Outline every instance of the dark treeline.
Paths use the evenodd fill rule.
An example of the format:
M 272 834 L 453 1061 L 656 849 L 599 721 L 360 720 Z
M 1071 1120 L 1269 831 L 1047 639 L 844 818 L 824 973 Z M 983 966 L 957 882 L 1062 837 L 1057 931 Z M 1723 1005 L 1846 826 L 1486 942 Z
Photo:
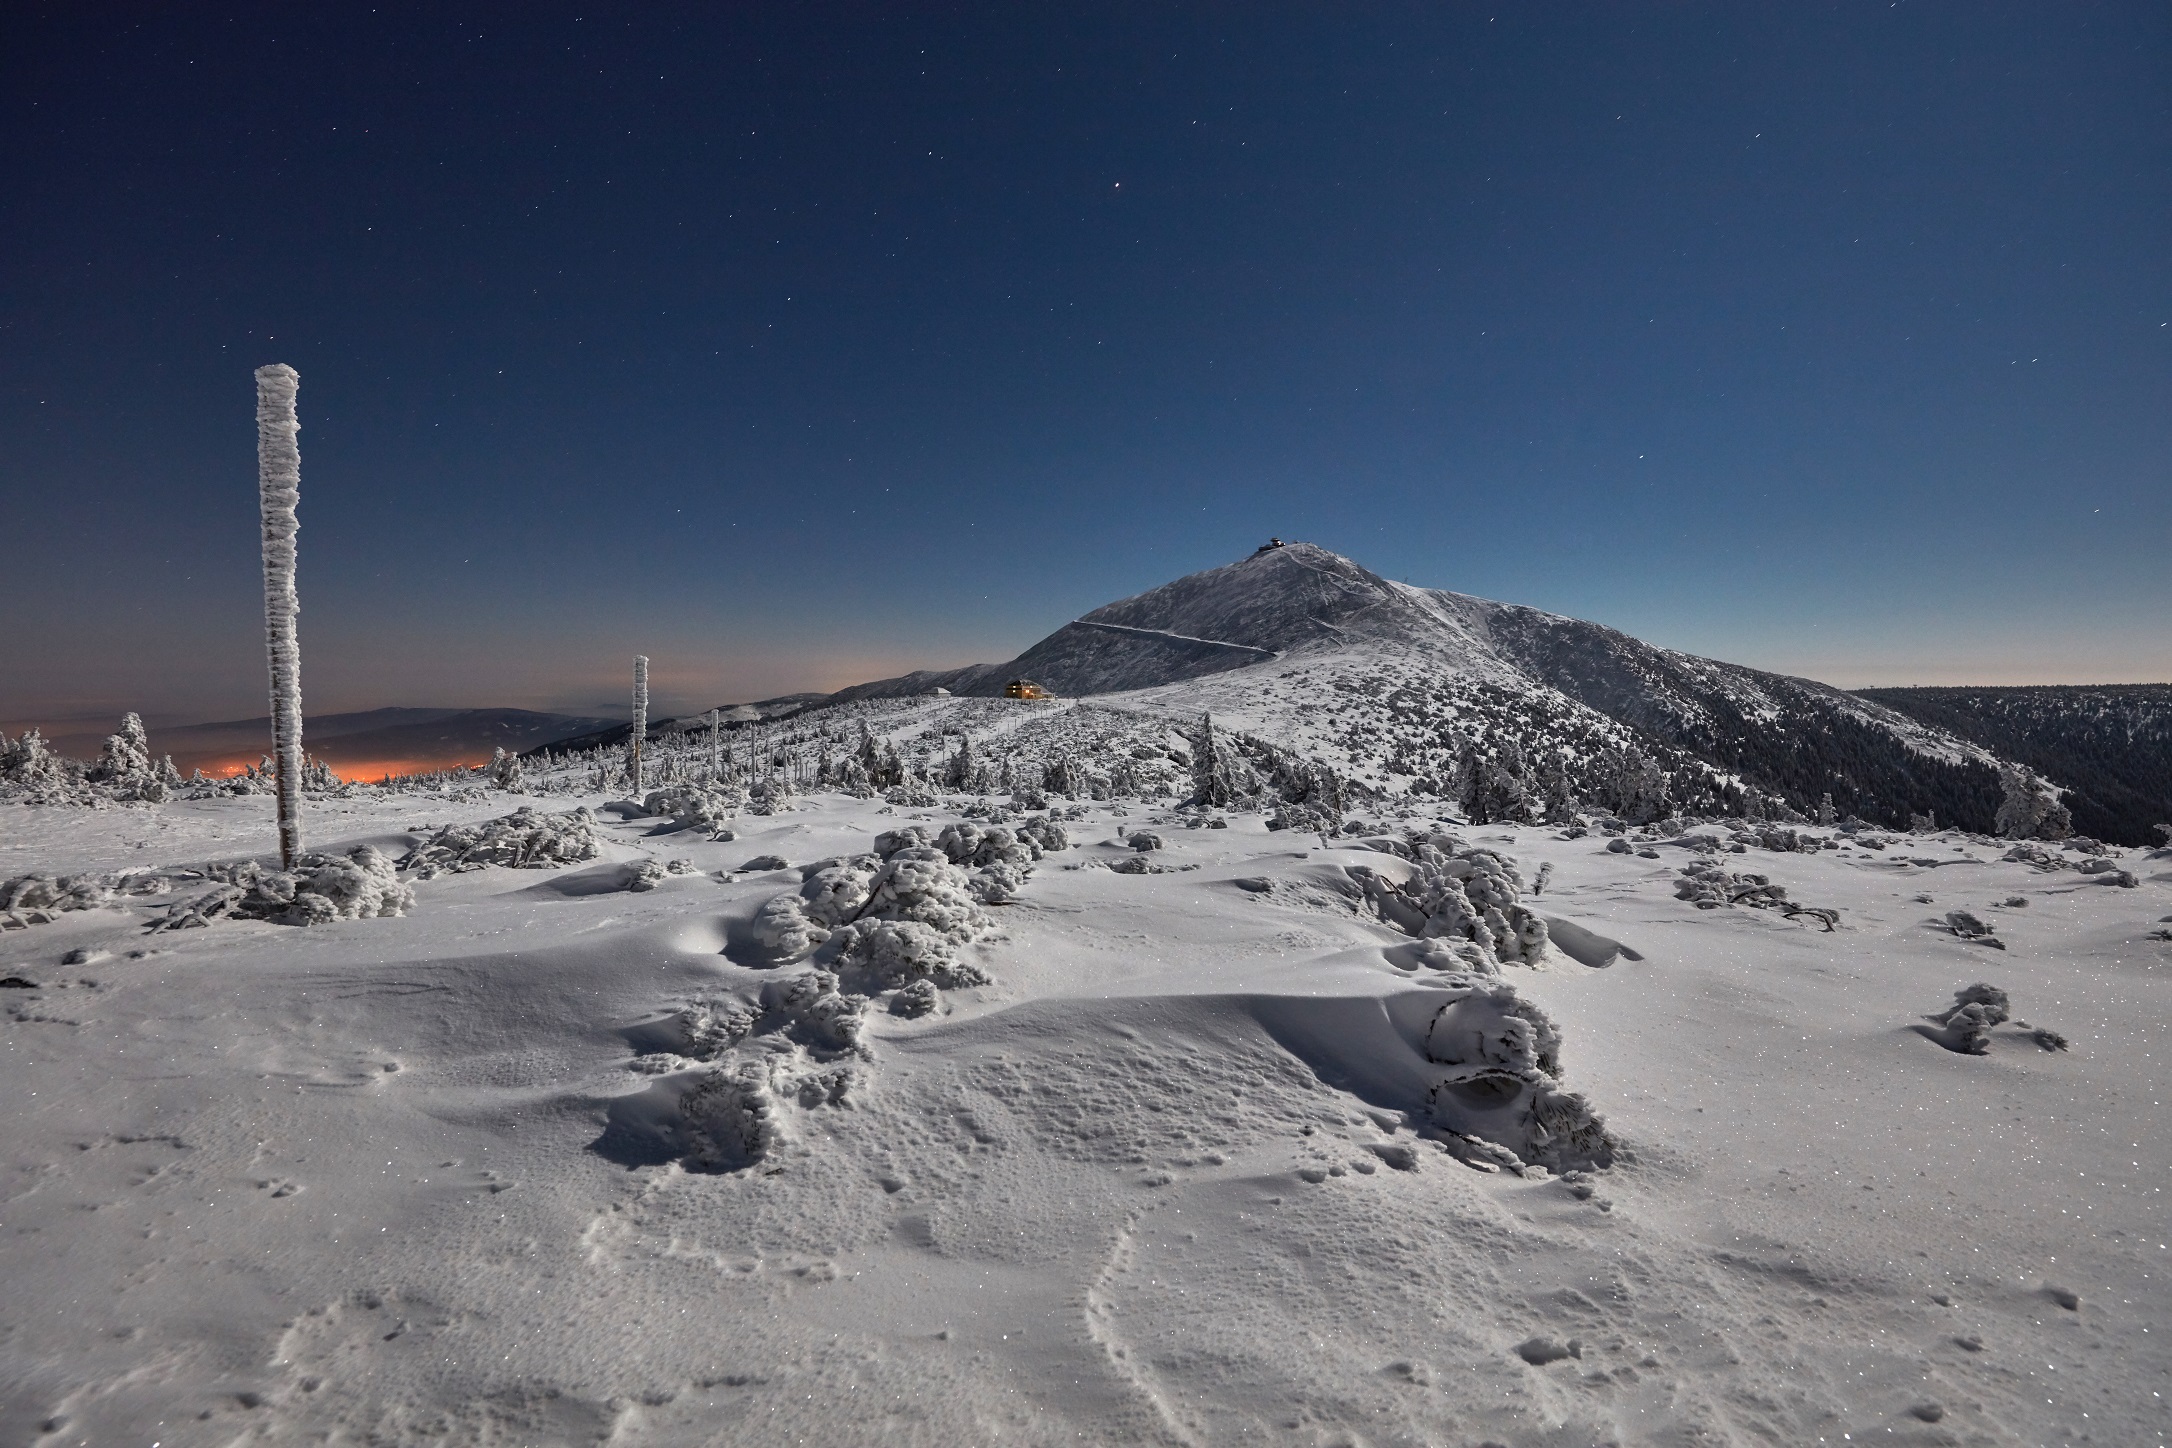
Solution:
M 1882 688 L 1857 691 L 1862 697 L 1961 736 L 2030 766 L 2070 791 L 2065 800 L 2079 833 L 2132 847 L 2157 842 L 2153 826 L 2172 820 L 2172 684 L 2146 685 Z

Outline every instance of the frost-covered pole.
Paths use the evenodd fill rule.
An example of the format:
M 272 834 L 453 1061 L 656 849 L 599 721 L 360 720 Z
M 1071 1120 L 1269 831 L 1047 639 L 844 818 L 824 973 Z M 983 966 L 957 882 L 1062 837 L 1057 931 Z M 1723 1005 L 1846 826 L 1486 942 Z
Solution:
M 299 375 L 288 365 L 274 364 L 256 369 L 257 411 L 267 646 L 276 774 L 277 819 L 282 868 L 292 869 L 301 851 L 300 807 L 303 764 L 296 579 L 299 465 L 296 402 Z
M 635 656 L 632 707 L 631 760 L 634 796 L 638 799 L 643 793 L 643 752 L 647 722 L 648 700 L 648 656 Z
M 721 780 L 721 750 L 720 709 L 713 708 L 710 713 L 712 752 L 712 780 Z

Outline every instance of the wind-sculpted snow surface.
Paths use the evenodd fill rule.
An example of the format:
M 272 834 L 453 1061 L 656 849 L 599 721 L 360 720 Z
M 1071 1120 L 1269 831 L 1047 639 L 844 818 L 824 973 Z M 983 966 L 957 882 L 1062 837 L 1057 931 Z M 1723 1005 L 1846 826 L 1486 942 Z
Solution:
M 94 873 L 65 876 L 27 874 L 0 883 L 0 929 L 15 929 L 50 923 L 64 913 L 102 908 L 124 898 L 163 893 L 171 888 L 169 881 L 155 870 L 111 874 Z
M 1450 997 L 1433 1016 L 1423 1046 L 1429 1062 L 1452 1068 L 1432 1085 L 1428 1104 L 1435 1124 L 1448 1131 L 1505 1147 L 1523 1162 L 1563 1171 L 1610 1166 L 1617 1147 L 1605 1124 L 1583 1095 L 1566 1089 L 1561 1082 L 1561 1034 L 1550 1017 L 1504 981 L 1475 974 L 1454 974 L 1437 983 Z
M 442 874 L 477 870 L 492 866 L 535 869 L 552 868 L 596 859 L 600 852 L 595 815 L 585 807 L 562 813 L 546 813 L 524 806 L 509 815 L 481 822 L 447 827 L 404 857 L 399 866 L 417 879 L 428 880 Z
M 734 997 L 683 1010 L 676 1020 L 683 1037 L 682 1056 L 713 1063 L 679 1096 L 678 1111 L 684 1162 L 699 1171 L 737 1171 L 756 1165 L 793 1139 L 790 1111 L 847 1106 L 872 1054 L 860 1040 L 866 997 L 841 993 L 835 975 L 816 969 L 763 984 L 756 1004 Z
M 0 1280 L 36 1334 L 0 1334 L 0 1438 L 29 1442 L 1018 1443 L 1592 1444 L 2155 1441 L 2156 1324 L 2172 1310 L 2150 1190 L 2171 1151 L 2148 1117 L 2169 1084 L 2172 868 L 2077 840 L 2048 874 L 1982 836 L 1774 824 L 1448 821 L 1437 800 L 1362 798 L 1347 831 L 1272 829 L 1268 807 L 1190 805 L 1198 715 L 938 698 L 873 705 L 790 740 L 781 726 L 690 753 L 659 728 L 653 791 L 753 768 L 798 782 L 799 807 L 716 842 L 645 813 L 621 780 L 562 788 L 583 762 L 529 761 L 530 787 L 591 807 L 601 860 L 518 875 L 422 873 L 410 917 L 291 931 L 247 923 L 143 934 L 170 901 L 241 884 L 161 863 L 266 848 L 269 799 L 216 796 L 147 809 L 0 805 L 0 858 L 36 862 L 41 915 L 82 878 L 85 905 L 0 935 L 0 1093 L 13 1103 Z M 1055 810 L 962 788 L 926 811 L 820 786 L 798 760 L 848 750 L 864 716 L 917 776 L 1028 781 Z M 321 839 L 484 837 L 514 803 L 482 787 L 430 803 L 368 790 L 316 806 Z M 1848 910 L 1845 936 L 1784 927 L 1774 908 L 1696 909 L 1671 898 L 1676 866 L 1694 857 Z M 1090 788 L 1136 746 L 1169 787 L 1150 799 L 1054 799 L 1051 773 Z M 749 925 L 778 896 L 806 936 L 789 961 L 759 948 Z M 1925 1019 L 1994 962 L 2006 1001 Z M 1948 914 L 1996 925 L 2003 952 L 1955 935 Z M 2095 887 L 2094 858 L 2140 877 L 2133 889 Z M 650 852 L 658 889 L 626 883 Z
M 815 968 L 764 983 L 756 1009 L 743 1002 L 711 1003 L 677 1017 L 684 1038 L 720 1057 L 679 1103 L 688 1164 L 707 1170 L 736 1170 L 762 1161 L 789 1137 L 790 1110 L 845 1105 L 873 1055 L 863 1040 L 863 1017 L 873 997 L 890 992 L 890 1014 L 913 1020 L 941 1010 L 941 991 L 986 984 L 990 977 L 961 951 L 995 930 L 984 905 L 1010 901 L 1047 851 L 1069 848 L 1062 826 L 1040 815 L 1011 826 L 960 820 L 936 832 L 918 824 L 880 834 L 869 853 L 823 860 L 803 867 L 800 890 L 773 896 L 755 914 L 752 933 L 776 964 L 811 959 Z
M 1516 861 L 1498 852 L 1437 832 L 1406 839 L 1383 837 L 1366 841 L 1367 847 L 1411 862 L 1407 879 L 1357 863 L 1344 870 L 1362 893 L 1364 908 L 1393 929 L 1417 938 L 1410 963 L 1440 972 L 1427 983 L 1448 995 L 1427 1026 L 1423 1048 L 1427 1061 L 1453 1069 L 1433 1080 L 1427 1107 L 1434 1124 L 1473 1147 L 1483 1142 L 1511 1153 L 1510 1160 L 1560 1171 L 1611 1165 L 1616 1144 L 1587 1100 L 1561 1084 L 1561 1036 L 1551 1019 L 1500 975 L 1503 966 L 1536 965 L 1549 955 L 1548 922 L 1522 903 L 1524 882 Z

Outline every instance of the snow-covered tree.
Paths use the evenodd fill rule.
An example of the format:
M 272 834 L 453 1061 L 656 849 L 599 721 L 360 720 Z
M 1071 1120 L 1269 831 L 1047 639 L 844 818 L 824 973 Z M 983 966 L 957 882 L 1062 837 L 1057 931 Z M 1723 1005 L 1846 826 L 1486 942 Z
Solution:
M 106 739 L 100 758 L 89 767 L 84 776 L 89 783 L 99 786 L 102 796 L 124 801 L 162 802 L 166 797 L 166 772 L 151 755 L 147 735 L 140 717 L 133 712 L 123 717 L 120 731 Z
M 1202 713 L 1199 732 L 1192 739 L 1193 803 L 1221 809 L 1255 792 L 1257 783 L 1254 772 L 1224 735 L 1213 726 L 1210 714 Z
M 964 791 L 973 790 L 979 775 L 979 763 L 973 751 L 970 736 L 961 732 L 959 746 L 946 765 L 943 783 L 950 789 Z
M 1087 792 L 1085 773 L 1071 755 L 1065 753 L 1057 756 L 1046 764 L 1044 771 L 1043 789 L 1050 794 L 1076 798 Z
M 633 714 L 630 741 L 630 766 L 634 796 L 642 795 L 644 788 L 644 764 L 643 755 L 647 729 L 648 699 L 648 670 L 649 660 L 647 656 L 635 656 L 634 667 L 632 709 Z
M 50 790 L 64 785 L 68 779 L 67 765 L 63 757 L 55 754 L 37 729 L 32 728 L 13 741 L 0 734 L 0 781 L 32 790 Z
M 1567 757 L 1561 751 L 1555 750 L 1538 772 L 1538 793 L 1544 819 L 1552 823 L 1564 823 L 1575 819 L 1580 802 Z
M 488 778 L 492 786 L 506 792 L 521 793 L 526 789 L 525 773 L 520 756 L 509 754 L 501 747 L 496 749 L 488 771 Z
M 1503 737 L 1491 754 L 1481 754 L 1475 744 L 1465 743 L 1454 776 L 1455 799 L 1473 823 L 1522 822 L 1536 819 L 1542 811 L 1531 772 L 1521 748 L 1513 737 Z
M 1666 771 L 1634 744 L 1627 746 L 1609 760 L 1614 808 L 1625 819 L 1633 823 L 1644 823 L 1668 817 L 1675 809 Z
M 303 762 L 296 582 L 299 466 L 297 404 L 298 374 L 290 366 L 275 364 L 256 369 L 257 415 L 267 647 L 275 757 L 278 830 L 283 868 L 293 869 L 303 850 L 300 815 Z
M 2003 838 L 2065 839 L 2073 833 L 2071 814 L 2042 779 L 2032 771 L 2016 765 L 2001 765 L 2001 778 L 2004 796 L 1995 816 L 1995 827 Z

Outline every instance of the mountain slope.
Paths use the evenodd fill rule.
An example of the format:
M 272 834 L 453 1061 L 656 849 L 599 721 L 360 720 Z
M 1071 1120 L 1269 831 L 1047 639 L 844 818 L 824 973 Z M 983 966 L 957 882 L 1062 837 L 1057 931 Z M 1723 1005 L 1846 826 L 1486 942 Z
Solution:
M 1862 697 L 2017 760 L 2071 788 L 2065 800 L 2080 833 L 2126 845 L 2156 844 L 2155 825 L 2172 820 L 2172 685 L 1891 688 L 1859 691 Z
M 998 696 L 1009 679 L 1027 677 L 1063 695 L 1124 696 L 1147 708 L 1225 714 L 1236 726 L 1338 758 L 1377 787 L 1439 789 L 1467 745 L 1495 754 L 1511 739 L 1523 755 L 1559 754 L 1589 772 L 1598 754 L 1642 751 L 1675 777 L 1677 803 L 1754 810 L 1759 792 L 1809 812 L 1829 793 L 1837 810 L 1902 827 L 1917 813 L 1988 831 L 2000 796 L 1996 754 L 1982 745 L 1833 687 L 1658 648 L 1610 628 L 1530 608 L 1393 582 L 1316 545 L 1292 542 L 1095 609 L 1008 662 L 880 680 L 839 692 L 832 702 L 929 693 Z

